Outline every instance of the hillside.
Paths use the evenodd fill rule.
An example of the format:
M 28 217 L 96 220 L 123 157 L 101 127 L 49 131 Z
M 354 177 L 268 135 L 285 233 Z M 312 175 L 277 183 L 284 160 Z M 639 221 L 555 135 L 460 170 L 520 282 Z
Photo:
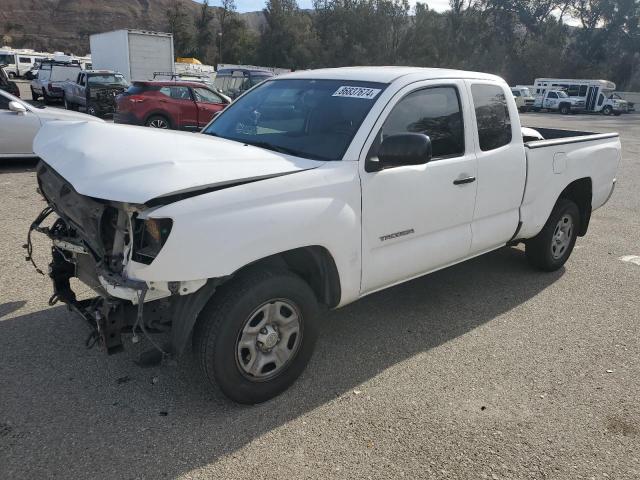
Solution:
M 183 10 L 192 20 L 197 16 L 200 5 L 192 0 L 2 0 L 3 6 L 0 10 L 0 45 L 8 45 L 18 48 L 29 48 L 46 51 L 64 51 L 82 55 L 89 52 L 89 38 L 90 34 L 125 28 L 130 28 L 159 31 L 167 31 L 166 11 L 177 1 L 183 6 Z M 252 12 L 241 15 L 246 21 L 249 28 L 259 30 L 263 18 L 261 12 Z

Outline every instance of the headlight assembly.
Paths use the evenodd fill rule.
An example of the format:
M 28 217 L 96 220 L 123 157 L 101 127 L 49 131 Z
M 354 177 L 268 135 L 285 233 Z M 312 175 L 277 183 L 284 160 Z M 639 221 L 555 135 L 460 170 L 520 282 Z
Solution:
M 135 218 L 134 223 L 134 237 L 132 257 L 134 261 L 146 264 L 151 264 L 164 245 L 171 231 L 173 222 L 171 218 L 152 218 L 143 220 Z

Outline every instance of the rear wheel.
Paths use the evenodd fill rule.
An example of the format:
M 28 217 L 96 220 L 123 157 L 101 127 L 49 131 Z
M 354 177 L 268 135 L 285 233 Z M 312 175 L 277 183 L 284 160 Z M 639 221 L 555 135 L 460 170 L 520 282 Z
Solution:
M 70 110 L 77 110 L 77 106 L 69 101 L 65 95 L 63 98 L 63 100 L 65 109 Z
M 11 79 L 15 79 L 16 77 L 16 76 L 15 72 L 10 72 L 9 71 L 8 76 Z
M 529 263 L 535 267 L 545 271 L 554 271 L 560 268 L 567 261 L 574 247 L 580 225 L 580 217 L 577 205 L 572 201 L 561 197 L 554 207 L 545 225 L 539 234 L 525 242 L 525 251 Z
M 163 116 L 159 115 L 154 115 L 149 117 L 145 123 L 147 127 L 163 129 L 167 129 L 172 128 L 167 118 Z
M 318 312 L 318 303 L 312 290 L 300 277 L 286 270 L 277 271 L 257 270 L 243 274 L 220 287 L 209 304 L 202 310 L 194 334 L 194 346 L 203 372 L 208 380 L 234 401 L 245 404 L 261 403 L 274 397 L 289 387 L 300 375 L 311 357 L 317 336 L 315 323 Z

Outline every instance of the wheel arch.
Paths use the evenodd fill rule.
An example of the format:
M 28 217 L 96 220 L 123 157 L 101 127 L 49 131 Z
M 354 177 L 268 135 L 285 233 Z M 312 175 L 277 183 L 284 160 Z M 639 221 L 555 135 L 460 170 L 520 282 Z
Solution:
M 584 236 L 587 232 L 592 210 L 592 179 L 589 177 L 584 177 L 573 181 L 563 190 L 559 196 L 559 199 L 564 198 L 573 201 L 578 207 L 580 214 L 580 228 L 578 232 L 578 236 Z
M 166 119 L 169 124 L 170 128 L 175 128 L 174 123 L 171 117 L 166 111 L 162 110 L 152 110 L 145 115 L 143 119 L 143 125 L 147 125 L 146 124 L 149 119 L 150 118 L 154 116 L 160 116 Z
M 334 258 L 325 246 L 313 245 L 288 250 L 262 258 L 240 268 L 229 277 L 240 275 L 246 271 L 261 268 L 284 268 L 297 274 L 309 285 L 316 295 L 319 302 L 331 309 L 340 303 L 341 295 L 341 284 L 338 270 Z

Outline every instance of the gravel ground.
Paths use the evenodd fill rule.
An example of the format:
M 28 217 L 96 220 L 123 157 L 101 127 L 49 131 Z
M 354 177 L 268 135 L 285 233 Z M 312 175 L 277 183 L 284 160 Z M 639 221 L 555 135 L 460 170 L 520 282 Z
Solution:
M 301 379 L 280 397 L 257 407 L 239 407 L 215 396 L 203 383 L 191 356 L 177 365 L 143 369 L 133 362 L 147 344 L 129 345 L 124 353 L 111 357 L 83 347 L 88 328 L 62 306 L 47 307 L 51 284 L 24 261 L 23 243 L 28 226 L 44 205 L 35 192 L 34 163 L 5 162 L 0 167 L 0 200 L 3 222 L 0 239 L 0 477 L 9 479 L 58 478 L 295 478 L 596 479 L 640 479 L 640 375 L 639 294 L 640 266 L 619 260 L 624 255 L 640 255 L 640 114 L 611 118 L 597 116 L 522 115 L 524 125 L 621 132 L 624 151 L 614 198 L 593 216 L 588 236 L 581 238 L 565 269 L 547 275 L 528 268 L 521 249 L 508 248 L 371 296 L 327 316 L 314 357 Z M 38 237 L 36 260 L 46 266 L 48 244 Z

